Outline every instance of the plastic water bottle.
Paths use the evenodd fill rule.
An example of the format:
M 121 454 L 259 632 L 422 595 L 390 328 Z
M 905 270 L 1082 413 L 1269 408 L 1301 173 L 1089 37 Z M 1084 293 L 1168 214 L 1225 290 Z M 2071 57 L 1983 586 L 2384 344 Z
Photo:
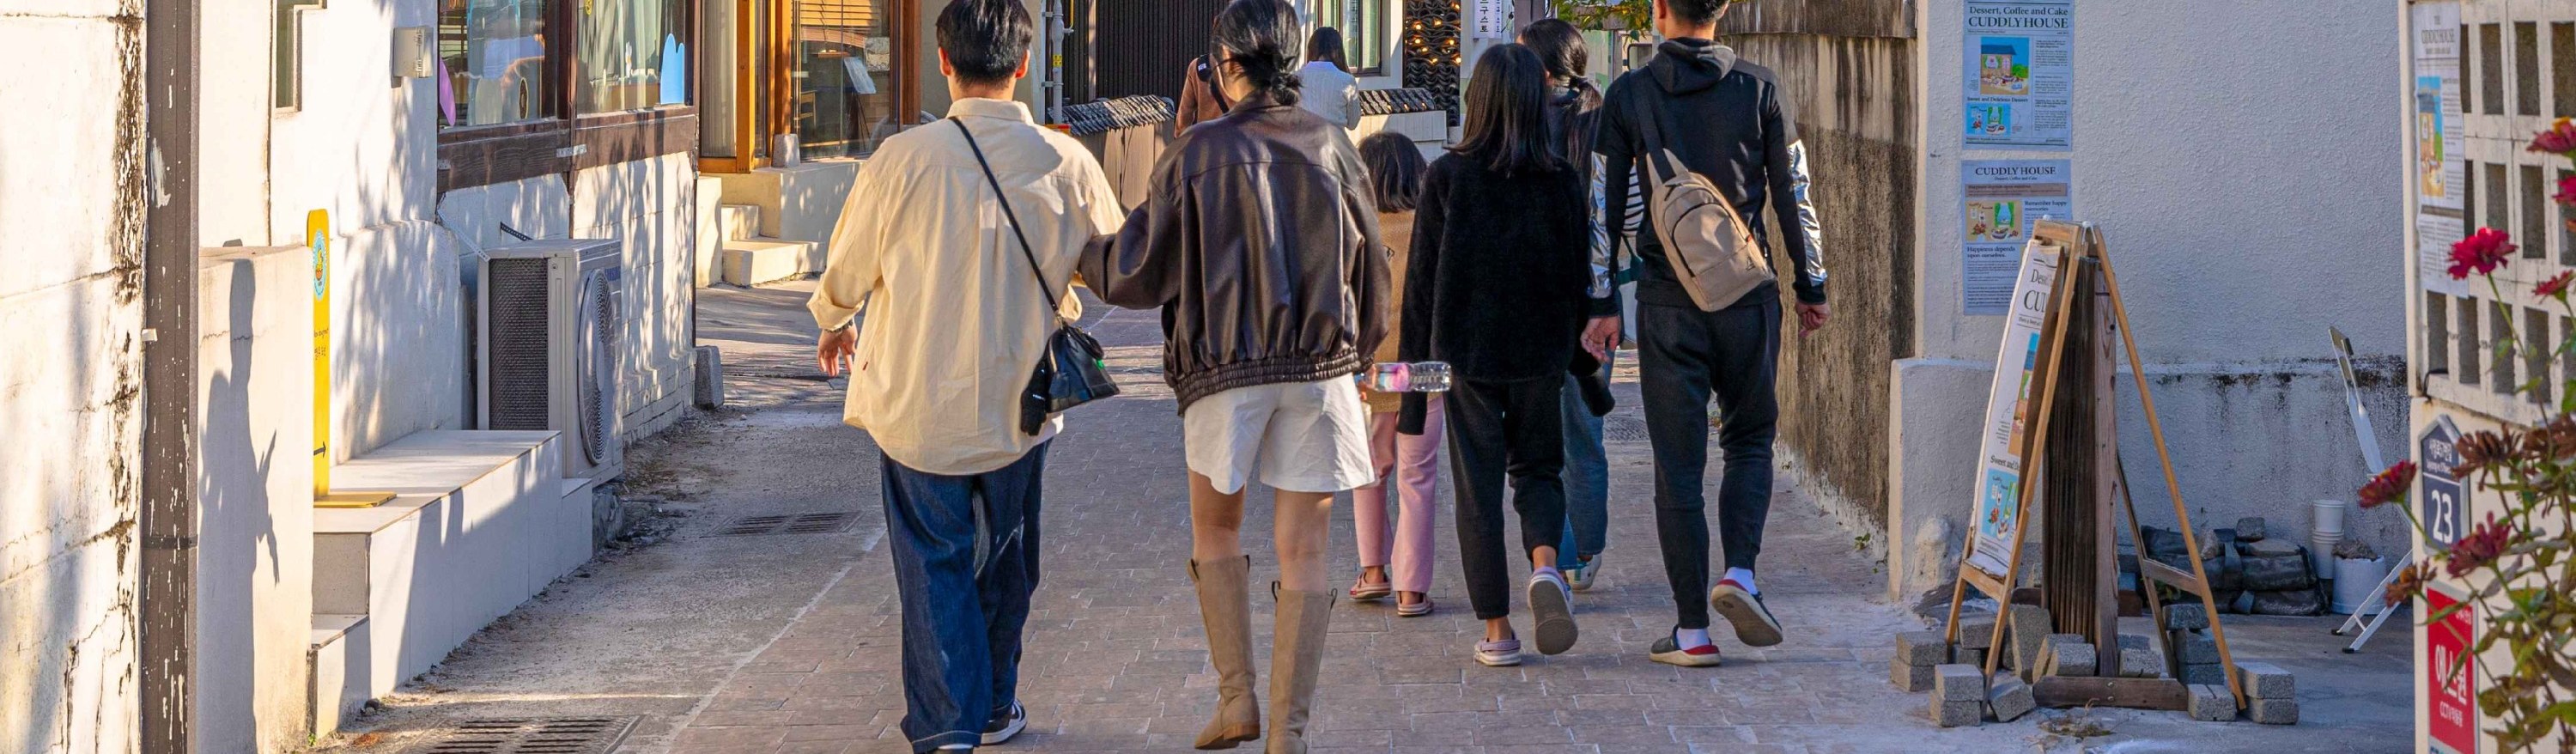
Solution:
M 1391 393 L 1414 392 L 1436 393 L 1449 391 L 1451 381 L 1450 364 L 1438 361 L 1409 363 L 1380 363 L 1357 375 L 1360 383 L 1374 391 Z

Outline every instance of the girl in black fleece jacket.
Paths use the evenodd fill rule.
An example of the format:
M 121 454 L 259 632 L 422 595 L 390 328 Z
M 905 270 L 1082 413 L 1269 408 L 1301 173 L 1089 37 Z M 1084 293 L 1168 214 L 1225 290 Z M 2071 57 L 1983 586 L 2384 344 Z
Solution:
M 1476 656 L 1484 665 L 1517 665 L 1521 648 L 1510 623 L 1509 576 L 1501 515 L 1504 476 L 1509 476 L 1533 573 L 1527 585 L 1540 653 L 1554 655 L 1571 647 L 1578 633 L 1570 611 L 1571 594 L 1555 567 L 1557 538 L 1564 528 L 1563 447 L 1560 392 L 1589 313 L 1589 195 L 1584 176 L 1550 138 L 1546 122 L 1549 91 L 1543 62 L 1528 48 L 1515 44 L 1490 49 L 1480 58 L 1468 93 L 1465 139 L 1431 166 L 1420 200 L 1403 301 L 1399 357 L 1406 362 L 1437 360 L 1450 363 L 1454 385 L 1446 398 L 1461 553 L 1473 608 L 1489 624 Z M 1409 394 L 1398 431 L 1419 434 L 1424 400 Z

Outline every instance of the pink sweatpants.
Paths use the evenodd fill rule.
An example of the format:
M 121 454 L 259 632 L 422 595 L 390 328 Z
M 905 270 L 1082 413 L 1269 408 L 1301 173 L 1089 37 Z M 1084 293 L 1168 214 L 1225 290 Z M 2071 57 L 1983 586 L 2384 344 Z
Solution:
M 1396 433 L 1397 413 L 1376 413 L 1371 416 L 1371 451 L 1378 470 L 1378 481 L 1352 491 L 1357 545 L 1362 567 L 1386 566 L 1394 590 L 1427 593 L 1433 579 L 1434 527 L 1437 505 L 1437 453 L 1444 437 L 1444 412 L 1440 395 L 1431 395 L 1422 436 L 1404 436 Z M 1386 489 L 1390 480 L 1398 487 L 1399 513 L 1390 532 Z

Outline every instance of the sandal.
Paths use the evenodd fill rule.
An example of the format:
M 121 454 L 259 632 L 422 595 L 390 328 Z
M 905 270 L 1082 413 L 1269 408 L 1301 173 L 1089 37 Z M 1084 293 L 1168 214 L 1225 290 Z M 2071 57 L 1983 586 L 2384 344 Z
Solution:
M 1394 593 L 1391 581 L 1384 581 L 1373 584 L 1363 581 L 1356 581 L 1349 591 L 1349 597 L 1356 601 L 1372 601 L 1385 599 Z
M 1399 617 L 1420 617 L 1430 615 L 1434 610 L 1433 600 L 1426 594 L 1422 594 L 1421 599 L 1411 603 L 1404 603 L 1400 601 L 1394 613 Z

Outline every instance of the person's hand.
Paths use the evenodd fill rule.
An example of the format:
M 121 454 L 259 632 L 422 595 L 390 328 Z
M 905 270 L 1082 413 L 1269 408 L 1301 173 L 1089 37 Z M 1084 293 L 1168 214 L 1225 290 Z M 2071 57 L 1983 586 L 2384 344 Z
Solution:
M 817 350 L 818 367 L 825 377 L 839 377 L 846 362 L 855 355 L 855 327 L 845 326 L 839 329 L 826 331 L 818 337 Z
M 1610 354 L 1618 348 L 1622 340 L 1622 319 L 1616 315 L 1592 318 L 1581 337 L 1581 346 L 1599 361 L 1606 363 L 1610 360 Z
M 1800 332 L 1802 336 L 1810 335 L 1824 326 L 1831 317 L 1829 304 L 1801 304 L 1796 305 L 1795 309 L 1800 321 Z

